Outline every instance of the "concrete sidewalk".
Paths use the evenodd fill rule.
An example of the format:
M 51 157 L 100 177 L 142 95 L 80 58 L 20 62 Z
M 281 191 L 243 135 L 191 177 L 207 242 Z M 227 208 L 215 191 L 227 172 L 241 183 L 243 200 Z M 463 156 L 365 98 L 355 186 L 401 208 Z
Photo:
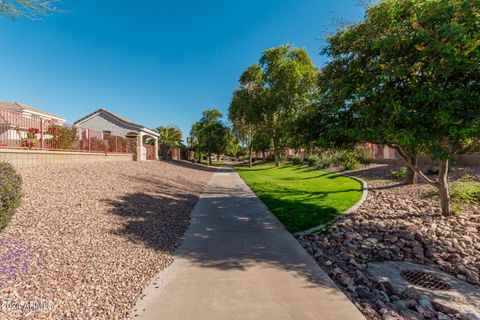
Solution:
M 229 319 L 365 319 L 361 314 L 293 237 L 278 221 L 235 172 L 226 169 L 214 174 L 206 191 L 192 211 L 190 228 L 185 235 L 183 243 L 176 251 L 174 263 L 158 275 L 156 279 L 145 291 L 145 296 L 138 303 L 133 314 L 136 319 L 181 320 Z

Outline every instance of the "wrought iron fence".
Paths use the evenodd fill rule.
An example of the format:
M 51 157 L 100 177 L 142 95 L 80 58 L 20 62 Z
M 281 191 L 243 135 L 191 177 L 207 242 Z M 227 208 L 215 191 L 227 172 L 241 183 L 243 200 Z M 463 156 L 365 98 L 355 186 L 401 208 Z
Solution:
M 120 153 L 133 153 L 131 138 L 113 135 L 77 126 L 58 122 L 45 118 L 33 115 L 14 112 L 7 110 L 0 110 L 0 148 L 14 148 L 38 150 L 76 151 L 83 152 Z

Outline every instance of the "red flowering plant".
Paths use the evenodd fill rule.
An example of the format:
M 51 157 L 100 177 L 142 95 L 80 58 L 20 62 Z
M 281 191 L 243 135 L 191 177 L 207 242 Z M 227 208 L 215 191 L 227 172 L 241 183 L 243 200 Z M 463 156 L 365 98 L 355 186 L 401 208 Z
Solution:
M 20 138 L 20 145 L 29 149 L 32 149 L 36 147 L 37 143 L 37 136 L 40 132 L 40 130 L 36 128 L 28 128 L 26 132 L 26 137 L 23 137 L 23 136 L 19 128 L 18 127 L 16 128 L 17 134 Z
M 49 147 L 53 149 L 72 150 L 76 149 L 78 139 L 77 135 L 77 131 L 76 127 L 69 127 L 55 123 L 53 123 L 46 129 L 44 137 L 46 137 L 46 143 Z
M 50 135 L 55 135 L 57 131 L 57 127 L 53 125 L 49 127 L 48 128 L 47 133 L 52 134 Z

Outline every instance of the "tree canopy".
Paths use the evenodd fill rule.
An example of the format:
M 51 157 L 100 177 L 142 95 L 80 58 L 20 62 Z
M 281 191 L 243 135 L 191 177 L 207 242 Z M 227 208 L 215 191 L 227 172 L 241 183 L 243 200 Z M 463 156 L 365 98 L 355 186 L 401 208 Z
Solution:
M 256 64 L 248 68 L 241 76 L 239 80 L 240 87 L 234 91 L 232 100 L 229 109 L 229 119 L 232 124 L 233 132 L 242 143 L 248 147 L 249 153 L 249 163 L 252 167 L 252 152 L 254 139 L 262 130 L 266 130 L 265 123 L 262 116 L 262 112 L 265 101 L 265 91 L 262 71 L 260 66 Z
M 448 162 L 459 142 L 477 137 L 480 133 L 480 23 L 479 2 L 460 0 L 383 0 L 367 10 L 364 21 L 345 27 L 328 39 L 328 45 L 323 52 L 332 58 L 323 69 L 320 79 L 322 98 L 318 111 L 324 120 L 316 132 L 341 131 L 343 136 L 355 142 L 372 142 L 394 146 L 406 161 L 408 166 L 430 184 L 438 188 L 442 199 L 442 209 L 445 214 L 449 213 L 448 189 L 446 181 Z M 423 152 L 441 161 L 439 177 L 436 181 L 429 179 L 411 162 L 413 156 Z
M 295 121 L 312 102 L 316 98 L 318 71 L 304 49 L 295 48 L 289 45 L 283 45 L 276 48 L 272 48 L 264 51 L 258 63 L 251 66 L 243 73 L 239 81 L 240 87 L 234 93 L 229 115 L 233 124 L 240 123 L 242 127 L 252 126 L 257 131 L 267 131 L 272 142 L 276 167 L 280 162 L 280 155 L 283 148 L 287 146 L 295 125 Z
M 192 125 L 190 141 L 191 145 L 197 153 L 201 156 L 202 153 L 206 153 L 208 158 L 209 165 L 211 165 L 212 154 L 215 153 L 219 155 L 226 152 L 229 142 L 229 128 L 221 122 L 222 114 L 219 110 L 212 108 L 213 109 L 208 109 L 202 112 L 202 116 L 200 120 Z
M 164 156 L 166 160 L 170 149 L 174 147 L 180 147 L 182 140 L 183 136 L 181 130 L 177 126 L 171 125 L 169 126 L 161 126 L 156 129 L 159 133 L 158 141 L 160 145 L 166 146 Z

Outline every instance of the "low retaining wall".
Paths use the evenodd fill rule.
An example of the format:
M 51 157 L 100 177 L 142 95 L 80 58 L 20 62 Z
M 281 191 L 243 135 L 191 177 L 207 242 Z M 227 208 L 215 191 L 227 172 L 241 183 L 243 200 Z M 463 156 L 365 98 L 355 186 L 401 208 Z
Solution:
M 473 166 L 480 166 L 480 155 L 474 154 L 476 155 L 458 155 L 454 157 L 456 165 Z M 404 164 L 403 159 L 373 159 L 371 163 L 380 164 Z M 429 165 L 436 165 L 436 162 L 432 160 L 429 156 L 421 156 L 418 160 L 418 164 Z
M 74 152 L 52 151 L 31 150 L 15 149 L 0 149 L 0 161 L 7 161 L 18 167 L 22 167 L 31 166 L 52 164 L 73 163 L 83 163 L 106 162 L 124 162 L 133 161 L 133 154 L 93 153 Z

